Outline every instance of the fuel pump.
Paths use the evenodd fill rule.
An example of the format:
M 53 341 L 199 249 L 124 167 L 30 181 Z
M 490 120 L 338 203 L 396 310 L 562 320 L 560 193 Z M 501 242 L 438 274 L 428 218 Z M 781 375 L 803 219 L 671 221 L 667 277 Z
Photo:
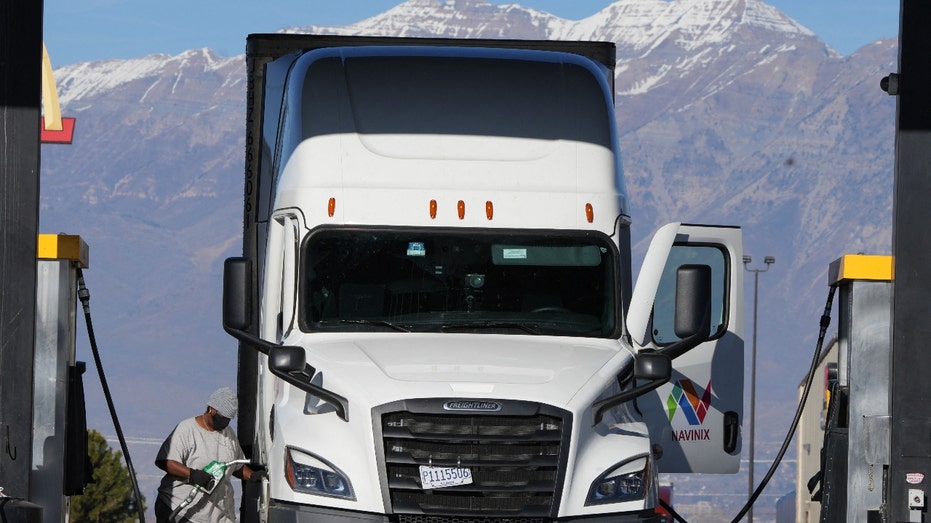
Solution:
M 68 513 L 68 496 L 82 493 L 84 485 L 86 446 L 86 423 L 84 412 L 82 378 L 83 362 L 75 362 L 77 287 L 77 272 L 79 268 L 87 268 L 89 260 L 88 245 L 78 236 L 69 235 L 39 234 L 37 248 L 36 324 L 35 345 L 33 421 L 33 463 L 31 473 L 32 501 L 42 507 L 42 521 L 46 523 L 58 523 L 65 520 Z

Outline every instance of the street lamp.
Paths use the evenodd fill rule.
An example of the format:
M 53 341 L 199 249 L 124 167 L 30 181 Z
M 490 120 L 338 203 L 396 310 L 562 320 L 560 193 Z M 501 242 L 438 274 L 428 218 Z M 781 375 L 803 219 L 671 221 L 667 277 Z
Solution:
M 750 419 L 749 424 L 750 429 L 749 438 L 749 460 L 748 499 L 753 496 L 754 486 L 754 462 L 755 416 L 756 374 L 757 344 L 757 321 L 758 299 L 758 278 L 760 273 L 768 271 L 770 267 L 775 261 L 774 256 L 764 256 L 765 267 L 761 269 L 750 269 L 749 264 L 753 261 L 750 255 L 744 255 L 742 260 L 745 270 L 754 274 L 753 311 L 753 326 L 751 374 Z M 747 513 L 748 523 L 752 523 L 753 519 L 752 505 Z

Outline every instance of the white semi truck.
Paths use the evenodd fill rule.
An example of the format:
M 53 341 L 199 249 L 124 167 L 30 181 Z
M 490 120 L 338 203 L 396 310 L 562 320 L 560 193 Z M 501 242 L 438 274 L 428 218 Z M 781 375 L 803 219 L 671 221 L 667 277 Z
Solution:
M 735 473 L 740 465 L 743 373 L 741 236 L 739 228 L 669 224 L 656 233 L 633 288 L 629 215 L 613 105 L 614 44 L 605 43 L 341 37 L 252 34 L 247 41 L 248 88 L 243 257 L 225 262 L 223 327 L 239 341 L 240 440 L 251 458 L 269 469 L 263 488 L 245 490 L 243 519 L 279 522 L 504 523 L 657 521 L 658 472 Z

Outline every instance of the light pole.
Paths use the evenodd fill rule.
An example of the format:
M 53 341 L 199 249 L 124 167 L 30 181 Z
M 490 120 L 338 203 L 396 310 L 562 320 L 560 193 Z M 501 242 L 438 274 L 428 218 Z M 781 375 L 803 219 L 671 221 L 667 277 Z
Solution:
M 749 458 L 748 499 L 753 496 L 754 486 L 754 467 L 755 411 L 756 379 L 757 339 L 758 284 L 758 278 L 760 273 L 768 271 L 770 267 L 775 261 L 774 256 L 764 256 L 765 267 L 761 269 L 750 269 L 749 264 L 753 261 L 750 255 L 744 255 L 742 260 L 745 270 L 754 274 L 753 311 L 753 327 L 751 373 L 751 386 L 749 428 Z M 747 513 L 748 523 L 753 523 L 752 505 Z

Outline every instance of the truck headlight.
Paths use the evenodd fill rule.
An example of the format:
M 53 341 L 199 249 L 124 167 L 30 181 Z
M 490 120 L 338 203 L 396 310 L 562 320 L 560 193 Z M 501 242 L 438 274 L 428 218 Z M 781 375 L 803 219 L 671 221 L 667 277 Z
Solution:
M 285 456 L 285 473 L 288 484 L 294 491 L 324 496 L 355 500 L 355 498 L 351 484 L 347 477 L 335 467 L 325 462 L 321 459 L 303 451 L 288 447 Z
M 649 481 L 649 459 L 645 456 L 639 456 L 614 467 L 600 476 L 592 484 L 585 505 L 592 505 L 623 502 L 643 499 L 648 491 Z

